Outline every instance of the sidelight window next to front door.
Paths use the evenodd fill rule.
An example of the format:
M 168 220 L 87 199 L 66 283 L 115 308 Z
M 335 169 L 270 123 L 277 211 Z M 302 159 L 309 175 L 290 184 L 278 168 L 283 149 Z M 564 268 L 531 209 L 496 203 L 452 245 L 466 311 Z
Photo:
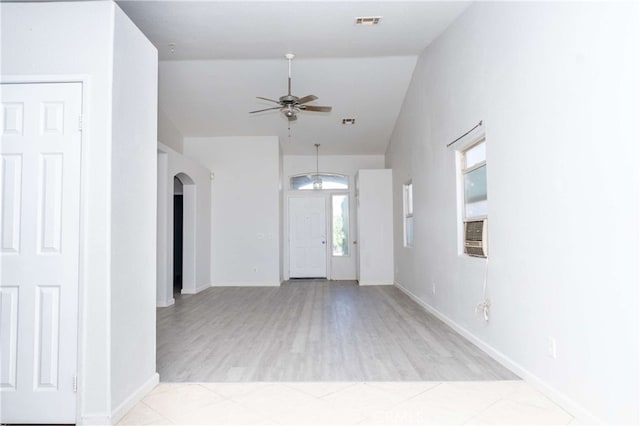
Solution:
M 346 256 L 350 255 L 349 246 L 349 194 L 332 194 L 331 199 L 332 219 L 331 223 L 332 233 L 332 256 Z

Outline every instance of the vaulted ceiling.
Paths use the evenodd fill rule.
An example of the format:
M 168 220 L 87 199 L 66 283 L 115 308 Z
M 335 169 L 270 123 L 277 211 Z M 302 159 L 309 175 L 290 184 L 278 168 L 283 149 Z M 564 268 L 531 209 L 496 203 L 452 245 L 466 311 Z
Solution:
M 159 76 L 159 106 L 184 136 L 279 136 L 284 154 L 313 154 L 313 143 L 321 143 L 323 154 L 384 154 L 408 86 L 418 55 L 467 8 L 470 2 L 432 1 L 339 2 L 335 1 L 153 1 L 123 0 L 117 3 L 158 49 L 160 61 Z M 292 67 L 292 93 L 300 97 L 313 94 L 320 98 L 309 105 L 332 105 L 332 112 L 301 112 L 297 121 L 291 123 L 290 137 L 286 118 L 278 110 L 249 115 L 249 111 L 274 106 L 268 102 L 259 100 L 256 96 L 275 99 L 287 93 L 287 63 L 284 53 L 296 54 Z M 383 16 L 378 26 L 355 26 L 354 21 L 356 16 Z M 355 125 L 342 125 L 342 118 L 356 118 Z

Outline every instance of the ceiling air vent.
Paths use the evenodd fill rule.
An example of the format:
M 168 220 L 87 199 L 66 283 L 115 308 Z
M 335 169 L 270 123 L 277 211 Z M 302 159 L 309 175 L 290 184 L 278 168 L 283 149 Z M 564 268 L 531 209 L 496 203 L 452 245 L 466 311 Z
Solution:
M 343 119 L 342 120 L 342 124 L 345 125 L 351 125 L 355 124 L 355 118 L 345 118 Z
M 355 25 L 377 25 L 381 22 L 382 18 L 382 16 L 369 16 L 365 17 L 356 17 L 355 20 Z

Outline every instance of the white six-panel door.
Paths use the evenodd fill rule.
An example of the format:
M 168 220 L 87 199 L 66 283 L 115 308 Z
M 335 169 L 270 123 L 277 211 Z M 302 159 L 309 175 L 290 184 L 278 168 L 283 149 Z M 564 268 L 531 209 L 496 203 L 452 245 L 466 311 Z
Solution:
M 327 277 L 326 255 L 327 251 L 325 197 L 290 197 L 289 202 L 289 211 L 290 269 L 290 278 Z
M 81 135 L 79 124 L 81 113 L 82 83 L 42 84 L 1 84 L 0 89 L 0 156 L 0 255 L 1 265 L 0 298 L 0 377 L 1 421 L 12 423 L 76 423 L 76 397 L 74 390 L 77 361 L 80 177 Z

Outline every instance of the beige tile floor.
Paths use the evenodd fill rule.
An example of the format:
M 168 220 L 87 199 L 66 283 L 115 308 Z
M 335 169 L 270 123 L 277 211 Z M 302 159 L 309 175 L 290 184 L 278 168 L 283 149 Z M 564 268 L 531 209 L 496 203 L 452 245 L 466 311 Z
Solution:
M 523 381 L 490 381 L 486 382 L 378 382 L 356 383 L 352 382 L 292 383 L 162 383 L 151 392 L 120 421 L 120 425 L 389 425 L 425 424 L 468 425 L 556 425 L 583 424 Z

